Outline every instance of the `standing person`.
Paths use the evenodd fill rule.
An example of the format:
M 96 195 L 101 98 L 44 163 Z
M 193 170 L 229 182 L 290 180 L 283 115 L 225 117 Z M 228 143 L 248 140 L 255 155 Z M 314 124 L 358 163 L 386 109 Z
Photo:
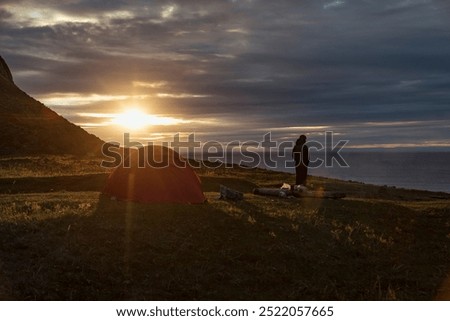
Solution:
M 292 154 L 294 160 L 296 172 L 296 185 L 305 185 L 307 177 L 307 171 L 309 163 L 309 153 L 308 148 L 306 144 L 306 135 L 300 135 L 299 139 L 297 139 L 296 143 L 293 149 Z

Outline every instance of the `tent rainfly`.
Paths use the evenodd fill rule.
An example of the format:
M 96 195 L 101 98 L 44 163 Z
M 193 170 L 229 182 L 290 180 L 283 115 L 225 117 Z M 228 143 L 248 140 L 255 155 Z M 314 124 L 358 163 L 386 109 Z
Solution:
M 194 204 L 202 203 L 206 200 L 201 188 L 200 179 L 189 165 L 177 152 L 164 146 L 156 146 L 156 145 L 129 151 L 122 164 L 111 173 L 104 188 L 103 193 L 119 200 L 133 201 L 145 203 L 171 203 Z

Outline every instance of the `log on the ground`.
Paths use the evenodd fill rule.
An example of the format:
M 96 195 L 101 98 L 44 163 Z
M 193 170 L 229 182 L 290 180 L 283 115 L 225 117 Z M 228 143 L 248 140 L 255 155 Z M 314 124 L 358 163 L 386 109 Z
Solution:
M 286 189 L 274 188 L 255 188 L 253 191 L 254 194 L 258 195 L 262 195 L 282 197 L 292 196 L 293 195 L 291 191 Z
M 223 185 L 220 185 L 220 194 L 219 199 L 230 200 L 242 200 L 244 197 L 243 193 L 239 191 L 234 190 Z
M 253 193 L 257 195 L 267 196 L 271 196 L 284 197 L 293 196 L 301 198 L 305 197 L 312 198 L 326 198 L 337 199 L 344 198 L 347 194 L 340 192 L 313 191 L 293 192 L 289 190 L 277 188 L 254 188 Z

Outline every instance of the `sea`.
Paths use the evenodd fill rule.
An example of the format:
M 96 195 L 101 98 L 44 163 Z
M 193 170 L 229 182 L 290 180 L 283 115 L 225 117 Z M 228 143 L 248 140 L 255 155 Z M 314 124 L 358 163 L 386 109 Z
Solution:
M 341 167 L 336 164 L 330 167 L 322 166 L 311 170 L 308 172 L 312 175 L 355 181 L 378 185 L 384 185 L 412 189 L 435 191 L 450 193 L 450 152 L 349 152 L 342 155 L 344 159 L 348 164 L 348 167 Z
M 343 151 L 336 155 L 326 155 L 322 153 L 311 153 L 310 158 L 312 162 L 309 169 L 308 174 L 318 176 L 385 186 L 393 186 L 402 188 L 433 191 L 450 193 L 450 152 L 429 152 L 421 151 L 417 152 L 377 151 L 362 152 L 358 151 Z M 273 153 L 256 153 L 244 155 L 236 153 L 226 155 L 225 162 L 239 164 L 252 167 L 256 166 L 270 170 L 294 173 L 296 171 L 290 154 L 281 155 L 277 152 Z M 214 161 L 214 156 L 208 158 Z M 217 160 L 224 161 L 218 157 Z

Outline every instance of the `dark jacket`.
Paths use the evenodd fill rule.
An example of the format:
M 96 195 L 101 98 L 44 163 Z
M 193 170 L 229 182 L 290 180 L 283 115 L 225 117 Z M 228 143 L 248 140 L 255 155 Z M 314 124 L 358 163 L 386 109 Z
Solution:
M 309 166 L 309 153 L 307 145 L 297 140 L 296 144 L 293 149 L 292 154 L 295 164 L 296 167 L 300 165 L 301 164 L 305 166 Z

